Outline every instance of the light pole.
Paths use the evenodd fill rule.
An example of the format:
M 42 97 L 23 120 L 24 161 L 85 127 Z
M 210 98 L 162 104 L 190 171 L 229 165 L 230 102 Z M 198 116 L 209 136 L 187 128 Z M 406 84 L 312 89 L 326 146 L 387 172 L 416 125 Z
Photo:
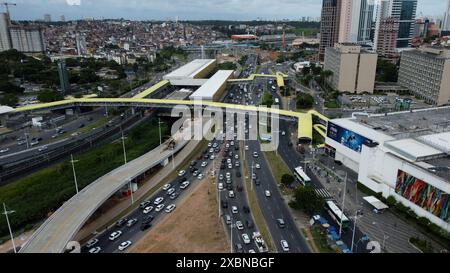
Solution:
M 121 126 L 121 133 L 122 137 L 121 137 L 123 149 L 124 157 L 124 163 L 127 164 L 127 158 L 126 154 L 125 141 L 126 137 L 124 137 L 124 134 Z
M 9 220 L 8 214 L 11 214 L 16 212 L 14 211 L 8 211 L 7 212 L 5 203 L 3 203 L 4 211 L 3 215 L 4 214 L 5 215 L 8 227 L 10 234 L 13 247 L 14 251 L 14 253 L 18 253 L 17 252 L 16 248 L 12 231 Z
M 340 217 L 341 218 L 340 223 L 339 236 L 341 237 L 342 232 L 343 218 L 345 206 L 345 199 L 346 193 L 347 179 L 348 175 L 346 171 L 345 175 L 345 179 L 344 190 L 342 204 L 342 211 Z
M 230 231 L 230 253 L 233 253 L 233 229 L 234 227 L 233 222 L 233 218 L 231 218 Z
M 129 180 L 129 185 L 131 196 L 131 202 L 133 203 L 131 203 L 133 206 L 134 202 L 133 190 L 132 186 L 131 179 L 127 179 Z
M 160 143 L 160 147 L 162 144 L 162 136 L 161 133 L 162 135 L 161 130 L 161 124 L 164 123 L 160 121 L 160 118 L 158 118 L 159 133 Z
M 73 154 L 71 154 L 71 161 L 70 161 L 72 165 L 74 180 L 76 191 L 77 195 L 79 191 L 77 182 L 77 178 L 76 174 L 75 167 L 74 163 L 78 162 L 78 160 L 74 160 L 73 158 Z
M 379 230 L 380 229 L 381 230 L 383 234 L 383 238 L 382 249 L 385 250 L 385 242 L 387 238 L 388 240 L 389 236 L 386 235 L 383 229 L 379 226 L 377 222 L 373 222 L 372 224 L 377 226 Z
M 353 254 L 354 241 L 355 239 L 356 227 L 356 223 L 358 218 L 358 214 L 359 210 L 356 210 L 354 218 L 354 222 L 353 231 L 352 237 L 351 250 Z

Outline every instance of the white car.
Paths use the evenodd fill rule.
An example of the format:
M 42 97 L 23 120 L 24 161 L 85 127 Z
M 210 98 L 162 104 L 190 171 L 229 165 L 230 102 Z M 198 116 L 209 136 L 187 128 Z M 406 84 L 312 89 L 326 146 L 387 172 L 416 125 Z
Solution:
M 211 155 L 210 155 L 209 159 L 212 160 L 216 159 L 215 158 L 214 154 L 213 154 Z
M 238 208 L 236 206 L 232 206 L 232 213 L 234 214 L 238 214 Z
M 154 201 L 154 205 L 158 205 L 162 203 L 164 200 L 164 198 L 163 197 L 159 197 L 155 199 L 157 200 Z
M 223 174 L 220 174 L 219 176 L 219 180 L 223 180 L 224 178 Z
M 0 153 L 5 153 L 9 151 L 9 148 L 4 149 L 0 150 Z
M 221 190 L 225 189 L 224 188 L 223 183 L 219 183 L 218 185 L 218 189 Z
M 162 189 L 165 191 L 171 188 L 173 186 L 171 184 L 167 184 L 165 185 L 164 185 Z
M 164 210 L 165 205 L 163 204 L 161 204 L 159 205 L 155 208 L 155 209 L 156 212 L 160 212 L 163 208 Z
M 247 144 L 245 147 L 246 152 L 247 151 L 249 150 L 249 146 Z
M 232 169 L 233 167 L 234 166 L 230 163 L 229 165 L 228 163 L 228 169 Z
M 243 230 L 244 228 L 244 227 L 241 221 L 237 221 L 236 224 L 237 229 L 239 230 Z
M 250 238 L 248 234 L 244 233 L 243 235 L 242 233 L 242 237 L 244 244 L 250 244 Z
M 101 250 L 101 247 L 93 247 L 95 248 L 91 248 L 89 251 L 90 254 L 93 254 L 101 252 L 102 248 Z
M 116 240 L 118 238 L 122 235 L 122 231 L 116 231 L 112 233 L 111 233 L 109 237 L 109 240 L 112 241 Z
M 255 250 L 251 249 L 247 252 L 250 253 L 256 253 Z
M 175 188 L 171 188 L 167 191 L 167 195 L 169 195 L 173 194 L 176 190 Z
M 268 190 L 265 191 L 265 196 L 267 197 L 271 197 L 271 192 Z
M 208 162 L 204 161 L 203 163 L 202 161 L 201 167 L 206 167 L 208 164 Z
M 239 159 L 239 155 L 237 153 L 235 156 L 235 159 Z
M 176 207 L 176 205 L 174 204 L 172 204 L 168 206 L 167 207 L 165 210 L 166 213 L 171 213 Z
M 285 136 L 286 134 L 286 132 L 284 131 L 282 131 L 282 136 Z
M 99 242 L 100 241 L 96 238 L 94 238 L 92 239 L 86 243 L 86 247 L 88 248 L 92 248 L 93 246 Z
M 119 245 L 118 249 L 121 251 L 123 251 L 131 245 L 133 243 L 130 241 L 124 241 L 126 242 L 123 242 Z
M 229 172 L 226 173 L 226 178 L 229 179 L 231 178 L 231 173 Z
M 185 175 L 186 173 L 186 171 L 185 170 L 181 170 L 180 172 L 179 170 L 178 176 L 181 177 Z
M 202 180 L 204 176 L 201 172 L 198 176 L 197 175 L 198 180 Z
M 257 152 L 254 152 L 253 155 L 253 157 L 258 158 L 259 156 Z
M 153 206 L 150 206 L 146 207 L 143 211 L 144 214 L 147 214 L 153 210 L 155 208 Z
M 255 168 L 258 169 L 262 168 L 261 167 L 260 164 L 255 164 Z
M 189 181 L 185 181 L 185 183 L 184 181 L 180 187 L 180 189 L 186 189 L 190 184 L 190 182 Z
M 235 196 L 235 195 L 234 191 L 230 190 L 232 191 L 229 191 L 228 196 L 230 198 L 234 198 Z
M 281 243 L 280 241 L 283 251 L 288 252 L 289 250 L 289 246 L 286 240 L 281 240 Z

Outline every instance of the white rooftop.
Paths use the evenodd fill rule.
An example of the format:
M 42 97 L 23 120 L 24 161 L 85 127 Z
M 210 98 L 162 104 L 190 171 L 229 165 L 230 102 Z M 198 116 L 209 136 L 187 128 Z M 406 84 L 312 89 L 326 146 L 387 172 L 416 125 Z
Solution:
M 191 99 L 195 98 L 208 99 L 213 99 L 213 98 L 216 93 L 225 82 L 233 75 L 234 71 L 232 70 L 220 70 L 215 74 L 203 85 L 198 89 L 191 95 Z
M 389 207 L 379 200 L 373 196 L 362 197 L 366 201 L 378 210 L 382 210 L 390 208 Z
M 163 78 L 169 80 L 174 79 L 178 79 L 193 78 L 207 67 L 216 61 L 215 59 L 197 59 L 183 66 L 164 76 Z
M 385 147 L 389 148 L 395 153 L 409 160 L 414 161 L 430 158 L 442 155 L 443 152 L 428 145 L 411 138 L 407 138 L 409 139 L 404 139 L 386 142 Z
M 429 135 L 428 135 L 420 137 L 420 139 L 426 143 L 430 144 L 432 146 L 445 152 L 450 152 L 450 132 L 445 132 L 441 133 Z

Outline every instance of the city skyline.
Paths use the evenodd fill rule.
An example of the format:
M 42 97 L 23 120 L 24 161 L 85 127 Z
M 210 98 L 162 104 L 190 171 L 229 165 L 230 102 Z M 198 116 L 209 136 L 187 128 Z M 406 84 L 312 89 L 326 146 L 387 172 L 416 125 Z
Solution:
M 59 20 L 59 15 L 64 15 L 66 20 L 70 20 L 94 17 L 95 18 L 121 18 L 137 20 L 163 20 L 179 18 L 181 20 L 206 20 L 210 19 L 225 20 L 254 20 L 260 18 L 267 20 L 281 20 L 285 19 L 298 20 L 304 17 L 316 18 L 320 16 L 321 6 L 321 1 L 313 0 L 280 0 L 275 6 L 270 0 L 253 0 L 245 2 L 246 9 L 242 9 L 242 0 L 215 0 L 211 1 L 201 0 L 193 0 L 187 5 L 177 0 L 168 2 L 160 0 L 147 1 L 143 3 L 141 1 L 105 0 L 94 1 L 88 0 L 75 1 L 71 0 L 38 0 L 30 2 L 29 0 L 16 0 L 17 6 L 10 9 L 13 20 L 32 20 L 43 19 L 45 14 L 50 14 L 54 20 Z M 446 6 L 446 0 L 428 0 L 426 1 L 418 1 L 417 15 L 434 16 L 442 16 Z M 81 5 L 73 5 L 73 4 L 81 1 Z

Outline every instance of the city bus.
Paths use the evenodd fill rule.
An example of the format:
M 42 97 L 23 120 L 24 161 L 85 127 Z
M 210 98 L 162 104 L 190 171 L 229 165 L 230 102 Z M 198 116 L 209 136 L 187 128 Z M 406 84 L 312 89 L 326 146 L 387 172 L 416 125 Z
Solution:
M 296 178 L 302 185 L 307 186 L 311 186 L 312 184 L 311 179 L 307 176 L 302 167 L 298 167 L 296 168 L 295 169 L 294 174 Z
M 341 223 L 341 218 L 342 220 L 342 229 L 344 230 L 349 228 L 350 222 L 349 220 L 338 206 L 332 201 L 327 201 L 326 203 L 326 207 L 329 214 L 336 222 L 340 227 Z

